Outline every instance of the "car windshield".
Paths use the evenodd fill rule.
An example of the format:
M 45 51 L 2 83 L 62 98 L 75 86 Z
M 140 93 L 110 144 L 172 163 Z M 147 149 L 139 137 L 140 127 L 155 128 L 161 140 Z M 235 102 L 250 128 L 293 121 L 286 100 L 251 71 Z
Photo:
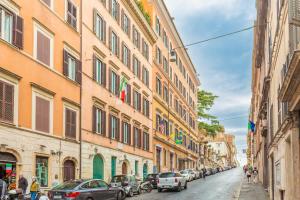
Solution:
M 159 178 L 160 177 L 161 178 L 170 178 L 175 177 L 175 173 L 170 173 L 172 172 L 168 173 L 164 173 L 160 174 Z
M 73 189 L 82 183 L 84 181 L 81 181 L 77 180 L 79 181 L 73 180 L 75 181 L 70 181 L 64 182 L 64 183 L 57 186 L 52 189 L 56 190 L 71 190 Z
M 188 174 L 188 172 L 186 171 L 180 171 L 181 174 Z
M 111 181 L 113 183 L 117 183 L 121 182 L 128 181 L 127 177 L 125 176 L 114 176 Z

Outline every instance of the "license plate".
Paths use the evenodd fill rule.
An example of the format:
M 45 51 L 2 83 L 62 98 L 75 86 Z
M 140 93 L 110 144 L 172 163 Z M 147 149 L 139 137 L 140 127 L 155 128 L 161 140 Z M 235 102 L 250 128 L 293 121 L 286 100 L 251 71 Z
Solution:
M 62 199 L 62 196 L 60 195 L 54 195 L 54 199 Z
M 163 186 L 163 188 L 171 188 L 171 186 Z

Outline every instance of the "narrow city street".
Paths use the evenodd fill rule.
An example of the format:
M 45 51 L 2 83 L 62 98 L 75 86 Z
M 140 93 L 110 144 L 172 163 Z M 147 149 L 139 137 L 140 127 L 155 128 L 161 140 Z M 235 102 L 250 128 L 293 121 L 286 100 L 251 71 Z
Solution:
M 196 180 L 188 184 L 188 189 L 180 192 L 181 193 L 170 191 L 163 191 L 162 193 L 158 193 L 157 190 L 153 190 L 152 193 L 142 195 L 131 198 L 133 200 L 229 200 L 234 199 L 237 192 L 240 186 L 241 181 L 243 177 L 243 171 L 239 168 L 230 170 L 207 177 L 205 180 L 203 179 Z

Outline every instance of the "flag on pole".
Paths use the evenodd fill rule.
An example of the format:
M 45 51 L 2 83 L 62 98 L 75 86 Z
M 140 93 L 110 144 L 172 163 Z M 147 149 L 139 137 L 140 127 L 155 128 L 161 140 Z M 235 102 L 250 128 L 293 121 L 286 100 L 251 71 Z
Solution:
M 253 121 L 249 121 L 248 124 L 248 130 L 252 131 L 250 132 L 255 132 L 255 123 Z
M 178 135 L 177 133 L 176 142 L 175 140 L 176 144 L 182 144 L 183 142 L 183 135 L 182 131 L 179 131 Z
M 123 101 L 121 102 L 125 102 L 126 97 L 127 93 L 127 82 L 128 82 L 126 78 L 123 76 L 122 77 L 120 84 L 120 88 L 119 86 L 120 90 L 120 99 Z
M 175 133 L 173 132 L 172 132 L 169 137 L 174 141 L 175 141 L 176 137 Z

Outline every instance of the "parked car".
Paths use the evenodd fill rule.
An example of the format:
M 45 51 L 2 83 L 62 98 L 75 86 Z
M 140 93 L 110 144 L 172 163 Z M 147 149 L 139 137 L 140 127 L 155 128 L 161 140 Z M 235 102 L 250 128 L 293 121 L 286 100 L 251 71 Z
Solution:
M 201 177 L 200 176 L 200 172 L 198 170 L 192 169 L 192 170 L 195 174 L 195 179 L 200 179 Z
M 188 182 L 192 181 L 193 179 L 192 175 L 190 174 L 188 170 L 183 170 L 179 172 L 181 173 L 180 174 L 184 177 L 185 177 Z
M 208 176 L 212 175 L 212 169 L 211 168 L 207 168 L 206 171 L 206 176 Z
M 148 174 L 145 180 L 145 181 L 149 181 L 151 184 L 153 188 L 157 188 L 157 183 L 159 178 L 159 174 Z
M 91 199 L 104 200 L 120 200 L 125 199 L 126 195 L 125 196 L 125 192 L 122 188 L 118 187 L 112 187 L 108 184 L 102 180 L 98 179 L 92 179 L 88 180 L 74 180 L 65 182 L 53 188 L 53 189 L 48 192 L 48 196 L 50 200 L 87 200 Z
M 110 185 L 113 187 L 122 187 L 124 190 L 126 194 L 126 196 L 132 197 L 135 194 L 140 194 L 141 192 L 139 186 L 140 183 L 138 181 L 135 176 L 129 175 L 118 175 L 113 177 L 110 183 Z
M 183 189 L 181 188 L 187 189 L 187 182 L 186 178 L 179 173 L 169 172 L 165 172 L 167 173 L 162 173 L 159 175 L 159 179 L 157 187 L 158 188 L 158 192 L 162 192 L 163 189 L 170 189 L 175 190 L 179 192 Z
M 218 173 L 217 168 L 212 168 L 212 174 L 214 174 Z

